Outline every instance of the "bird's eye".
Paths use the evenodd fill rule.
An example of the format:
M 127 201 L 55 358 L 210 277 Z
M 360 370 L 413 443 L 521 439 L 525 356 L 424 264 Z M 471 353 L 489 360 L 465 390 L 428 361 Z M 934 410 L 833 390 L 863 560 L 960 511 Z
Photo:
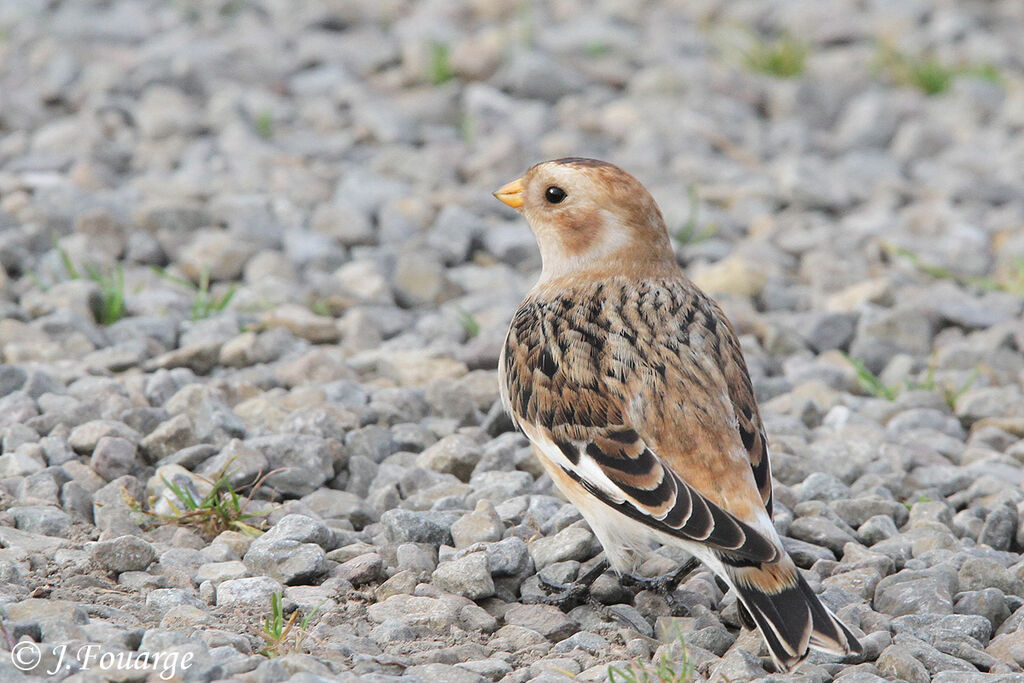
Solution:
M 565 191 L 559 187 L 555 186 L 549 186 L 545 192 L 545 199 L 550 203 L 557 204 L 563 201 L 567 195 Z

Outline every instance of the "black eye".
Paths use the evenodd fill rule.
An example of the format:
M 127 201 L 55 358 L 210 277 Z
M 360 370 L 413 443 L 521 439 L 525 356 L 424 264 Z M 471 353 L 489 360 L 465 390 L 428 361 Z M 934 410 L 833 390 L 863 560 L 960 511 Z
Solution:
M 557 204 L 563 201 L 567 196 L 564 190 L 556 186 L 549 186 L 545 192 L 545 199 L 550 203 Z

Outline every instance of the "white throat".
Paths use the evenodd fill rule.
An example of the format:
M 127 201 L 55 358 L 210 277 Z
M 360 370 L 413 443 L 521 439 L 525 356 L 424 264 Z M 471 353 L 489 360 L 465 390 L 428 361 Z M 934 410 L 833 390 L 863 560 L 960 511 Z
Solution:
M 542 260 L 542 271 L 537 284 L 540 284 L 584 270 L 608 259 L 629 243 L 630 230 L 619 221 L 612 213 L 602 210 L 602 225 L 600 237 L 585 251 L 578 253 L 569 253 L 564 247 L 563 242 L 548 230 L 540 231 L 535 229 Z

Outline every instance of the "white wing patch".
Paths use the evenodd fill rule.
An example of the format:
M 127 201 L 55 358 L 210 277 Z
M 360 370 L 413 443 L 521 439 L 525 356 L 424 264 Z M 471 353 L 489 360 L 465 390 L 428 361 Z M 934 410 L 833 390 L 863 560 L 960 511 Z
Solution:
M 583 453 L 579 459 L 579 464 L 573 464 L 556 444 L 548 437 L 539 433 L 536 429 L 529 425 L 521 424 L 522 429 L 529 439 L 540 451 L 543 456 L 557 466 L 576 475 L 581 479 L 593 485 L 614 501 L 620 503 L 626 500 L 622 492 L 590 457 Z

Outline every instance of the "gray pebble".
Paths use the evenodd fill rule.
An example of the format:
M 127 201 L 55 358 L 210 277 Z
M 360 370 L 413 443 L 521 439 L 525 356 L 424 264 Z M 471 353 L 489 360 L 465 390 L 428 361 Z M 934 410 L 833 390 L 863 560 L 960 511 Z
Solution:
M 385 534 L 391 543 L 402 543 L 409 542 L 430 544 L 436 546 L 451 542 L 450 528 L 452 523 L 443 515 L 416 512 L 396 509 L 385 512 L 381 517 L 381 522 Z
M 73 521 L 72 517 L 62 510 L 56 507 L 40 505 L 10 507 L 7 511 L 14 519 L 16 528 L 33 533 L 47 536 L 68 537 L 70 533 Z
M 120 573 L 128 571 L 144 571 L 156 558 L 156 553 L 152 545 L 146 541 L 135 536 L 122 536 L 111 540 L 95 543 L 91 548 L 91 556 L 94 562 L 103 568 L 116 573 Z
M 475 600 L 486 598 L 494 595 L 495 588 L 485 553 L 472 553 L 461 558 L 439 564 L 432 574 L 431 581 L 437 587 L 448 592 Z
M 98 441 L 90 459 L 90 467 L 106 480 L 110 481 L 131 473 L 136 467 L 136 446 L 130 441 L 117 437 L 103 437 Z
M 269 577 L 263 576 L 257 576 L 224 581 L 218 584 L 216 592 L 216 603 L 218 607 L 227 607 L 238 606 L 251 608 L 255 610 L 262 611 L 269 608 L 272 594 L 284 591 L 281 583 Z

